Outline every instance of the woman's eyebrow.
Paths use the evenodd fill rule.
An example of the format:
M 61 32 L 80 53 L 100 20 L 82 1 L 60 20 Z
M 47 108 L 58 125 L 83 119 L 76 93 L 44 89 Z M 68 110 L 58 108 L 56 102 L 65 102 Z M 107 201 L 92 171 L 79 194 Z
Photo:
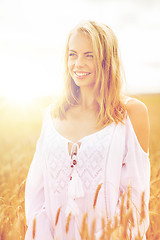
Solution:
M 70 49 L 68 50 L 71 51 L 75 53 L 78 53 L 74 50 Z
M 88 54 L 93 54 L 93 52 L 92 51 L 88 51 L 84 53 L 85 55 Z M 70 49 L 68 50 L 71 51 L 75 53 L 78 53 L 74 50 Z
M 93 52 L 89 51 L 87 52 L 83 53 L 85 54 L 93 54 Z

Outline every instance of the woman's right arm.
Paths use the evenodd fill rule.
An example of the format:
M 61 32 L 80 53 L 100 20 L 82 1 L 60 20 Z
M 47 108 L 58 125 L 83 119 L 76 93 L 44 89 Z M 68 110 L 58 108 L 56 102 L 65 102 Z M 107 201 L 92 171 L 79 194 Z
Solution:
M 25 240 L 32 240 L 33 238 L 33 232 L 35 232 L 35 238 L 33 239 L 42 240 L 46 239 L 48 240 L 52 240 L 54 239 L 53 234 L 53 230 L 49 220 L 46 213 L 45 208 L 44 186 L 43 175 L 43 166 L 44 162 L 43 153 L 43 149 L 45 134 L 45 121 L 44 121 L 40 137 L 37 143 L 36 150 L 29 171 L 26 182 L 25 195 L 25 205 L 26 223 L 28 227 L 25 238 Z M 33 228 L 33 221 L 35 225 L 35 226 L 34 230 Z

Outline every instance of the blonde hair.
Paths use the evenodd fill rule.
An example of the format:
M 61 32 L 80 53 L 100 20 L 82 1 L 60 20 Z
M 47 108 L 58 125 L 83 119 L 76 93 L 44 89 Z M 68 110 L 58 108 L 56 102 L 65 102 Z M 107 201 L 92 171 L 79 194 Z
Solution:
M 75 83 L 71 77 L 69 73 L 68 66 L 68 51 L 70 38 L 74 31 L 78 31 L 82 32 L 90 36 L 92 42 L 94 55 L 94 59 L 96 64 L 96 76 L 97 78 L 94 86 L 95 100 L 97 104 L 97 126 L 104 126 L 109 124 L 114 121 L 117 125 L 118 122 L 123 122 L 124 117 L 126 108 L 121 98 L 121 88 L 123 76 L 122 73 L 123 73 L 119 55 L 118 42 L 116 37 L 112 30 L 106 25 L 97 23 L 92 21 L 87 21 L 76 26 L 71 32 L 68 37 L 65 56 L 65 87 L 64 94 L 56 105 L 54 112 L 54 116 L 63 119 L 66 117 L 66 113 L 71 107 L 79 104 L 79 87 Z

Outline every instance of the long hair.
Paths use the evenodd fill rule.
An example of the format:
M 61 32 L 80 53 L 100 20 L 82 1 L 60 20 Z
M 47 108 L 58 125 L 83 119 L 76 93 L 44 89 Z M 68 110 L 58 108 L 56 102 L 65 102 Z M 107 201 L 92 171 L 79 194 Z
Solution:
M 121 64 L 117 38 L 111 29 L 107 25 L 101 24 L 92 21 L 88 21 L 78 25 L 73 29 L 69 35 L 66 47 L 65 58 L 65 78 L 64 91 L 63 95 L 56 105 L 54 109 L 53 115 L 58 118 L 63 119 L 66 117 L 66 113 L 71 107 L 79 104 L 79 87 L 75 83 L 71 77 L 69 73 L 68 66 L 68 54 L 69 42 L 73 32 L 78 31 L 82 32 L 90 37 L 92 42 L 93 48 L 94 58 L 96 65 L 96 81 L 93 88 L 95 99 L 96 104 L 97 102 L 97 126 L 104 126 L 109 124 L 114 121 L 117 125 L 118 122 L 123 122 L 124 117 L 126 108 L 124 103 L 122 102 L 121 93 L 121 88 L 123 77 L 122 65 Z

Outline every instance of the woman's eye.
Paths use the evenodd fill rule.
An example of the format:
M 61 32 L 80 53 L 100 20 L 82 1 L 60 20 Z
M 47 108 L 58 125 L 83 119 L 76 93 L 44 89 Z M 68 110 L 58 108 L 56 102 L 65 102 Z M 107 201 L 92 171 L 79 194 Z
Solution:
M 89 54 L 85 56 L 88 58 L 93 58 L 93 55 Z
M 69 56 L 71 57 L 75 57 L 77 55 L 73 53 L 70 53 Z

